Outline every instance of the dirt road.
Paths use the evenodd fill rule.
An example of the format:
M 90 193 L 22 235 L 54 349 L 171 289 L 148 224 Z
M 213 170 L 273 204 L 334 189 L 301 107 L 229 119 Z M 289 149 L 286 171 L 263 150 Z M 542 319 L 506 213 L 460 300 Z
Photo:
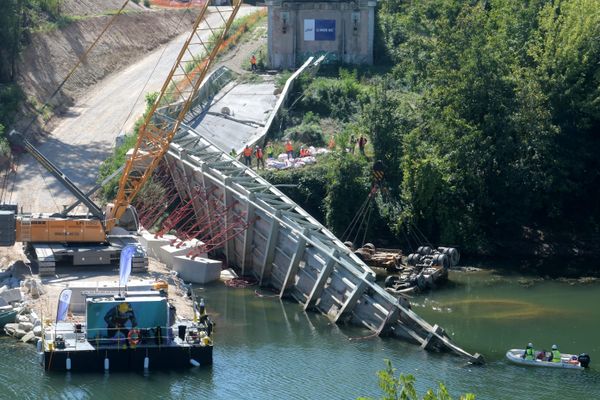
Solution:
M 121 130 L 130 131 L 137 117 L 142 113 L 145 106 L 143 93 L 160 90 L 162 85 L 188 34 L 181 36 L 132 65 L 106 78 L 75 103 L 59 121 L 49 137 L 37 146 L 42 153 L 51 160 L 84 191 L 96 183 L 98 167 L 110 154 L 114 146 L 115 139 Z M 18 204 L 26 212 L 56 212 L 74 201 L 73 196 L 66 190 L 30 156 L 20 156 L 16 174 L 11 174 L 10 193 L 4 197 L 5 202 Z M 242 7 L 237 16 L 242 16 L 255 11 L 256 7 Z M 212 27 L 218 27 L 219 15 L 212 14 L 208 18 Z

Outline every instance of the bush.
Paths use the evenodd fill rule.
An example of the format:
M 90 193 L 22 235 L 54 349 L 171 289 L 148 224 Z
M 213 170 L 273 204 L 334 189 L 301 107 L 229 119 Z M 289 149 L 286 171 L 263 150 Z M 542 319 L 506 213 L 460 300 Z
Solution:
M 9 144 L 7 140 L 4 136 L 4 127 L 1 123 L 0 126 L 0 167 L 10 155 L 10 148 Z
M 148 8 L 150 8 L 151 7 L 150 0 L 144 0 L 144 6 Z
M 1 85 L 0 83 L 0 123 L 6 127 L 10 126 L 12 123 L 20 102 L 23 98 L 22 92 L 16 84 L 11 84 Z
M 340 68 L 338 79 L 328 78 L 317 78 L 313 80 L 309 84 L 304 91 L 304 96 L 301 101 L 301 105 L 303 109 L 315 112 L 323 116 L 331 116 L 339 119 L 343 121 L 347 121 L 359 111 L 361 96 L 366 90 L 358 80 L 358 75 L 356 70 L 351 72 Z
M 414 385 L 415 379 L 413 375 L 407 375 L 401 374 L 397 377 L 395 376 L 396 370 L 392 365 L 391 360 L 385 359 L 386 369 L 381 370 L 377 373 L 379 380 L 379 386 L 384 394 L 383 400 L 416 400 L 420 399 L 427 400 L 450 400 L 452 399 L 444 384 L 440 381 L 438 391 L 434 392 L 432 389 L 428 389 L 424 397 L 419 396 Z M 460 400 L 475 400 L 475 395 L 469 393 L 460 396 Z M 369 399 L 361 397 L 359 400 L 367 400 Z

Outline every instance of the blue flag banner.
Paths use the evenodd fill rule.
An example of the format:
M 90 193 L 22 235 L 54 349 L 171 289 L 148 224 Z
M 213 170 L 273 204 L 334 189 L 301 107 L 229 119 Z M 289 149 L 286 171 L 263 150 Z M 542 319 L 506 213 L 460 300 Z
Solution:
M 131 272 L 132 258 L 136 251 L 136 247 L 133 245 L 126 245 L 122 250 L 120 256 L 120 275 L 119 286 L 126 286 L 129 276 Z
M 67 319 L 67 314 L 70 303 L 72 293 L 72 289 L 63 289 L 59 297 L 59 301 L 58 305 L 56 322 L 63 321 Z

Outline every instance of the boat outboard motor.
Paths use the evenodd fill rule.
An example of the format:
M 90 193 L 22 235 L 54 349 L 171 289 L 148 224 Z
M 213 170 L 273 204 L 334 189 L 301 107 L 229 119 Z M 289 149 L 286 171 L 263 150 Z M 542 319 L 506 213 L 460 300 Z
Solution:
M 578 361 L 579 361 L 581 366 L 585 368 L 588 368 L 591 360 L 588 354 L 584 353 L 583 353 L 578 356 Z

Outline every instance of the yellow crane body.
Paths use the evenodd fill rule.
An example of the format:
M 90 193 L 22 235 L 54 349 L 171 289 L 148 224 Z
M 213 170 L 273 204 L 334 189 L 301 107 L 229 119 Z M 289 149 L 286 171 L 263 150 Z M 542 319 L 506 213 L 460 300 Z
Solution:
M 58 242 L 63 243 L 71 242 L 84 243 L 103 243 L 106 239 L 106 235 L 101 221 L 97 219 L 81 218 L 62 218 L 41 214 L 42 215 L 30 216 L 22 215 L 16 221 L 16 241 L 26 243 L 54 243 Z

